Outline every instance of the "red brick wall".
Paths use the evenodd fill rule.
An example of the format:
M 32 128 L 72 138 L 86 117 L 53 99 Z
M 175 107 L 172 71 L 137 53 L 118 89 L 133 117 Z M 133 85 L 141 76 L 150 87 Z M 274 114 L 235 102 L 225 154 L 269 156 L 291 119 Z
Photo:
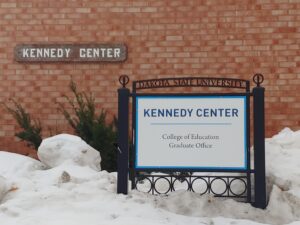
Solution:
M 286 126 L 296 129 L 300 128 L 300 13 L 300 2 L 296 0 L 179 0 L 151 0 L 147 1 L 133 0 L 84 0 L 80 1 L 48 0 L 1 0 L 0 8 L 0 102 L 7 102 L 10 97 L 23 104 L 33 117 L 40 118 L 44 128 L 57 126 L 60 131 L 71 130 L 66 128 L 64 119 L 57 110 L 56 102 L 63 101 L 62 94 L 68 94 L 68 84 L 72 76 L 82 89 L 91 91 L 96 97 L 99 108 L 103 108 L 116 114 L 118 79 L 119 74 L 128 74 L 132 80 L 186 75 L 193 76 L 218 76 L 251 79 L 254 73 L 259 72 L 265 74 L 267 136 L 271 136 Z M 25 43 L 104 43 L 107 42 L 122 42 L 128 46 L 128 61 L 119 64 L 101 63 L 46 63 L 22 64 L 14 61 L 13 52 L 15 45 Z M 29 155 L 28 149 L 14 138 L 14 134 L 18 128 L 11 116 L 1 106 L 0 111 L 0 149 L 21 152 Z

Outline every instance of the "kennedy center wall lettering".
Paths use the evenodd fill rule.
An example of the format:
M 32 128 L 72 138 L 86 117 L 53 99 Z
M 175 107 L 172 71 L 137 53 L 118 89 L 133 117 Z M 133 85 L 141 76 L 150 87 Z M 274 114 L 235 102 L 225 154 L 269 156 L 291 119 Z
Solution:
M 16 61 L 21 62 L 121 62 L 126 60 L 127 56 L 127 47 L 123 44 L 33 44 L 31 45 L 17 45 L 15 49 L 15 57 Z

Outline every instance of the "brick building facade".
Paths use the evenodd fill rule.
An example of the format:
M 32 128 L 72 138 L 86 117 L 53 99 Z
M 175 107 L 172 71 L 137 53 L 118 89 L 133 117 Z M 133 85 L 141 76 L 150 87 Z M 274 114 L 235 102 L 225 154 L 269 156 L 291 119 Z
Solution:
M 200 76 L 231 77 L 245 79 L 252 79 L 253 74 L 258 72 L 264 74 L 266 91 L 266 135 L 270 136 L 287 126 L 297 130 L 300 126 L 300 0 L 168 0 L 164 1 L 158 0 L 141 1 L 137 0 L 74 0 L 70 1 L 58 0 L 54 1 L 44 0 L 2 0 L 0 6 L 0 101 L 8 103 L 9 98 L 13 98 L 22 104 L 34 118 L 40 118 L 45 131 L 48 127 L 62 131 L 70 131 L 62 115 L 58 111 L 56 102 L 64 101 L 62 95 L 70 93 L 68 86 L 71 78 L 78 84 L 79 88 L 93 93 L 99 108 L 107 110 L 111 115 L 116 114 L 118 79 L 120 74 L 128 74 L 131 80 L 179 76 Z M 47 44 L 49 43 L 125 43 L 128 48 L 128 59 L 122 63 L 17 63 L 14 58 L 14 49 L 17 44 Z M 30 154 L 29 150 L 13 136 L 18 127 L 10 114 L 0 107 L 0 149 Z

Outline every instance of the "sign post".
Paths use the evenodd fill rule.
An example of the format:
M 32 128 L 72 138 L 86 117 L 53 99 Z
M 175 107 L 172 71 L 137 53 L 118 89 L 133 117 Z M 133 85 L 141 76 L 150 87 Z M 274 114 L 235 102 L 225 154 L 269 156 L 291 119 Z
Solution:
M 129 98 L 130 94 L 129 90 L 125 86 L 129 81 L 129 77 L 122 75 L 119 80 L 123 87 L 118 89 L 118 143 L 116 147 L 117 149 L 117 184 L 118 182 L 117 189 L 117 193 L 128 194 L 128 177 L 129 155 Z
M 255 176 L 255 197 L 254 206 L 260 208 L 265 209 L 267 205 L 266 194 L 266 189 L 265 166 L 265 129 L 264 106 L 264 93 L 265 89 L 259 85 L 263 82 L 263 76 L 260 74 L 256 74 L 253 79 L 257 86 L 253 88 L 253 101 L 254 133 L 254 154 Z

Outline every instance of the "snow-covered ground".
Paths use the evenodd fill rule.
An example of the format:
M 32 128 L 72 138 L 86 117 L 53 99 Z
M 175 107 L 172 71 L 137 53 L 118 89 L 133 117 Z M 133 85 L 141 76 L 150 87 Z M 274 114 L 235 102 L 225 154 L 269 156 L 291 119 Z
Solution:
M 180 224 L 184 225 L 215 224 L 245 225 L 258 224 L 300 224 L 300 131 L 294 132 L 285 128 L 282 132 L 272 138 L 266 140 L 267 177 L 269 197 L 269 204 L 266 210 L 255 209 L 249 204 L 243 203 L 230 199 L 221 199 L 206 195 L 200 196 L 199 194 L 183 191 L 174 192 L 167 196 L 156 196 L 132 190 L 128 195 L 116 195 L 116 173 L 109 173 L 105 171 L 99 171 L 97 166 L 101 159 L 95 152 L 75 137 L 63 135 L 47 141 L 40 150 L 39 155 L 41 162 L 24 156 L 0 151 L 0 225 L 7 225 L 108 225 L 112 224 L 117 225 L 159 225 Z M 75 148 L 74 154 L 68 151 Z

